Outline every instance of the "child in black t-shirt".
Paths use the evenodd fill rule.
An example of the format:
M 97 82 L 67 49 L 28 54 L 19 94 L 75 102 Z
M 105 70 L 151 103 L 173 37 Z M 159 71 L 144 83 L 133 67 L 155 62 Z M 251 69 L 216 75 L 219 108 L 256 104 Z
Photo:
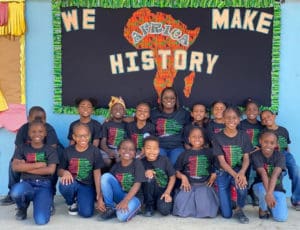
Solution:
M 106 173 L 102 175 L 101 180 L 101 188 L 103 195 L 106 208 L 99 216 L 103 219 L 108 219 L 112 218 L 116 215 L 119 220 L 123 222 L 128 221 L 139 211 L 143 200 L 142 194 L 140 190 L 141 184 L 143 182 L 146 180 L 145 175 L 145 171 L 143 166 L 140 160 L 136 159 L 136 152 L 135 145 L 133 141 L 129 139 L 125 139 L 120 142 L 118 149 L 118 152 L 120 156 L 120 161 L 113 165 L 111 169 L 110 173 Z
M 79 98 L 75 101 L 80 118 L 79 119 L 71 123 L 69 127 L 68 138 L 70 142 L 70 146 L 71 145 L 75 144 L 75 139 L 74 141 L 72 137 L 73 133 L 73 129 L 74 125 L 78 123 L 82 123 L 88 125 L 89 129 L 90 129 L 91 135 L 90 141 L 95 147 L 99 147 L 101 135 L 101 128 L 102 130 L 101 124 L 97 121 L 91 118 L 91 116 L 97 103 L 95 99 L 91 98 Z
M 278 145 L 276 150 L 280 152 L 285 156 L 287 171 L 292 184 L 292 191 L 291 202 L 297 211 L 300 211 L 300 170 L 293 155 L 290 153 L 288 145 L 291 143 L 288 130 L 285 128 L 276 124 L 275 119 L 276 121 L 276 116 L 272 111 L 268 110 L 265 110 L 261 112 L 261 119 L 262 123 L 265 127 L 262 131 L 271 130 L 278 136 Z
M 117 149 L 120 142 L 127 137 L 126 124 L 123 120 L 126 112 L 126 108 L 124 100 L 120 97 L 116 97 L 112 96 L 109 103 L 110 119 L 104 122 L 102 128 L 102 137 L 100 146 L 103 159 L 106 167 L 111 168 L 114 163 L 119 161 L 119 155 Z
M 206 139 L 204 130 L 199 127 L 195 127 L 190 130 L 189 138 L 189 142 L 192 148 L 185 151 L 179 156 L 175 165 L 176 176 L 181 182 L 180 190 L 175 197 L 174 202 L 173 214 L 182 217 L 196 217 L 200 218 L 205 217 L 216 217 L 219 207 L 218 199 L 212 186 L 216 178 L 216 174 L 213 166 L 214 162 L 214 157 L 210 148 L 205 147 L 206 145 Z
M 147 178 L 147 182 L 144 182 L 142 185 L 144 196 L 145 210 L 144 215 L 148 217 L 152 216 L 155 208 L 163 215 L 168 215 L 171 213 L 172 205 L 172 198 L 171 193 L 175 183 L 175 171 L 169 159 L 165 156 L 159 156 L 159 142 L 158 138 L 153 136 L 149 136 L 144 139 L 143 150 L 145 156 L 142 160 L 145 170 L 145 177 Z
M 129 123 L 128 123 L 126 128 L 127 130 L 127 136 L 132 140 L 133 140 L 136 146 L 137 150 L 137 158 L 141 159 L 142 158 L 144 157 L 144 154 L 142 150 L 143 145 L 143 141 L 147 136 L 154 135 L 155 133 L 155 127 L 149 120 L 148 122 L 150 115 L 150 106 L 148 103 L 142 102 L 136 106 L 135 120 Z
M 18 208 L 16 215 L 16 220 L 23 220 L 27 218 L 27 209 L 31 201 L 33 201 L 33 216 L 36 224 L 41 225 L 47 224 L 50 220 L 51 208 L 53 201 L 53 189 L 51 181 L 52 176 L 55 172 L 57 163 L 59 163 L 58 156 L 56 149 L 44 143 L 44 139 L 46 136 L 46 128 L 45 124 L 40 118 L 29 123 L 28 131 L 28 135 L 30 138 L 30 143 L 21 145 L 16 148 L 12 164 L 12 168 L 13 170 L 21 173 L 21 181 L 13 186 L 11 192 L 11 196 L 16 203 Z
M 59 189 L 66 202 L 69 207 L 68 211 L 70 215 L 76 215 L 78 214 L 83 217 L 91 217 L 94 212 L 94 201 L 97 200 L 97 209 L 104 211 L 105 207 L 100 189 L 101 168 L 105 166 L 100 152 L 100 149 L 96 147 L 89 142 L 91 135 L 89 128 L 86 124 L 80 123 L 76 123 L 73 128 L 72 137 L 75 142 L 75 144 L 68 147 L 64 150 L 63 156 L 58 168 L 58 174 L 60 177 Z
M 284 155 L 274 149 L 276 148 L 278 139 L 275 133 L 271 131 L 266 131 L 261 134 L 259 140 L 260 146 L 260 150 L 252 154 L 251 156 L 253 163 L 253 165 L 257 172 L 257 177 L 254 184 L 253 189 L 256 195 L 259 199 L 259 218 L 264 219 L 268 219 L 270 215 L 268 208 L 271 210 L 273 218 L 277 221 L 286 221 L 288 216 L 288 211 L 286 199 L 285 191 L 282 184 L 282 171 L 285 170 L 285 159 Z
M 224 218 L 232 218 L 232 209 L 229 190 L 231 185 L 235 186 L 237 193 L 237 207 L 235 208 L 234 215 L 241 223 L 248 223 L 249 219 L 245 215 L 242 209 L 245 205 L 247 194 L 247 180 L 245 174 L 249 166 L 249 154 L 253 148 L 249 136 L 244 131 L 236 129 L 240 121 L 240 113 L 238 109 L 234 107 L 227 107 L 224 112 L 224 119 L 225 129 L 219 133 L 215 134 L 214 138 L 212 142 L 214 155 L 217 157 L 219 165 L 217 172 L 217 182 L 221 213 Z

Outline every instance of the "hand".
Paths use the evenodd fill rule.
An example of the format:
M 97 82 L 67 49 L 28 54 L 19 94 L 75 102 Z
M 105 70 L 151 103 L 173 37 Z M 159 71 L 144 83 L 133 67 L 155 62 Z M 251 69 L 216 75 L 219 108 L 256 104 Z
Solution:
M 189 192 L 191 190 L 191 186 L 189 182 L 187 177 L 184 175 L 183 174 L 181 180 L 182 180 L 180 188 L 181 190 L 182 188 L 185 192 Z
M 65 170 L 63 175 L 60 180 L 63 185 L 68 185 L 73 183 L 73 179 L 74 180 L 72 175 L 69 171 Z
M 212 173 L 210 177 L 208 183 L 207 181 L 207 186 L 211 187 L 214 183 L 214 181 L 215 181 L 217 177 L 216 173 Z
M 116 156 L 116 155 L 115 151 L 111 150 L 109 150 L 108 153 L 108 155 L 110 159 L 114 159 Z
M 170 203 L 168 202 L 172 202 L 172 196 L 171 198 L 170 194 L 166 193 L 163 193 L 160 198 L 161 200 L 164 199 L 165 199 L 165 202 Z
M 104 204 L 102 196 L 100 197 L 97 196 L 97 200 L 96 209 L 100 211 L 101 212 L 105 212 L 106 211 L 105 202 Z
M 125 199 L 124 198 L 121 202 L 116 205 L 116 209 L 120 210 L 122 212 L 128 212 L 129 211 L 128 206 L 128 202 L 130 202 Z
M 274 208 L 276 204 L 276 201 L 273 195 L 273 193 L 268 193 L 265 195 L 265 199 L 267 204 L 269 208 Z
M 244 174 L 243 174 L 239 172 L 236 176 L 235 179 L 236 186 L 240 188 L 241 189 L 246 189 L 247 187 L 247 180 Z
M 156 173 L 154 170 L 149 170 L 151 169 L 145 171 L 145 177 L 149 179 L 153 179 Z

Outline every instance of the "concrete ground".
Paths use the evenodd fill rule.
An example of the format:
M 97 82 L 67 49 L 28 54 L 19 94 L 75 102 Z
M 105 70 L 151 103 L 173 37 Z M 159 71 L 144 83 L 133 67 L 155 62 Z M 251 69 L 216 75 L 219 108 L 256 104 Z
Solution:
M 15 229 L 34 229 L 77 230 L 86 230 L 98 228 L 104 230 L 136 230 L 140 229 L 145 230 L 158 230 L 162 229 L 167 230 L 171 229 L 180 230 L 219 229 L 266 229 L 270 230 L 275 229 L 282 229 L 287 230 L 291 229 L 295 230 L 300 229 L 300 211 L 295 211 L 289 203 L 289 217 L 287 222 L 282 223 L 276 222 L 271 219 L 267 220 L 262 220 L 258 218 L 258 207 L 252 207 L 252 205 L 247 205 L 245 208 L 245 212 L 250 220 L 250 224 L 241 224 L 235 219 L 225 219 L 219 216 L 217 218 L 211 219 L 181 218 L 172 216 L 163 217 L 157 213 L 152 217 L 144 217 L 140 215 L 136 216 L 130 221 L 126 223 L 120 223 L 116 218 L 105 221 L 99 220 L 96 213 L 92 218 L 85 219 L 78 216 L 70 216 L 67 212 L 67 208 L 62 197 L 58 195 L 55 199 L 56 214 L 52 216 L 50 221 L 47 225 L 41 226 L 35 225 L 32 215 L 32 204 L 28 210 L 28 218 L 23 221 L 19 221 L 15 220 L 15 205 L 7 206 L 0 206 L 0 230 Z

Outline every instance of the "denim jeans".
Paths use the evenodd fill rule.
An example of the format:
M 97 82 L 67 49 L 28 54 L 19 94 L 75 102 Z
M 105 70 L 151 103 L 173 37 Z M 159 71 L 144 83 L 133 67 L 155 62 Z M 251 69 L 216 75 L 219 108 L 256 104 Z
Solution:
M 178 157 L 184 150 L 184 148 L 182 147 L 177 147 L 179 148 L 172 149 L 160 148 L 160 155 L 163 156 L 167 156 L 170 160 L 173 166 L 174 166 Z
M 291 181 L 292 185 L 292 190 L 291 203 L 295 205 L 298 203 L 300 203 L 300 170 L 297 164 L 296 163 L 295 159 L 292 154 L 286 151 L 283 151 L 286 161 L 286 165 L 289 177 Z
M 14 185 L 11 190 L 11 194 L 12 198 L 16 203 L 17 207 L 20 209 L 27 209 L 31 201 L 33 201 L 33 216 L 36 224 L 40 225 L 47 224 L 50 219 L 50 212 L 51 206 L 53 202 L 53 194 L 52 190 L 51 181 L 46 179 L 44 180 L 35 180 L 24 180 Z
M 101 187 L 104 200 L 106 207 L 109 207 L 114 208 L 116 204 L 120 203 L 124 198 L 127 194 L 127 193 L 122 190 L 121 186 L 116 178 L 110 173 L 106 173 L 102 175 L 101 180 Z M 118 219 L 123 222 L 128 221 L 137 213 L 141 205 L 140 201 L 137 197 L 133 197 L 128 203 L 128 211 L 125 211 L 127 212 L 117 210 L 116 213 Z
M 156 208 L 162 215 L 169 215 L 171 212 L 172 206 L 172 202 L 165 202 L 164 198 L 162 201 L 160 198 L 161 196 L 164 192 L 166 188 L 159 187 L 155 179 L 148 179 L 148 181 L 142 183 L 142 187 L 144 195 L 145 206 Z
M 93 185 L 89 185 L 83 184 L 75 180 L 74 179 L 73 183 L 67 185 L 63 185 L 60 181 L 59 186 L 59 190 L 63 197 L 65 198 L 67 205 L 71 205 L 76 202 L 77 202 L 78 210 L 78 214 L 83 217 L 87 218 L 92 216 L 94 213 L 95 191 L 95 189 Z
M 276 201 L 276 203 L 275 207 L 271 209 L 272 215 L 274 219 L 274 220 L 282 222 L 282 221 L 286 221 L 288 216 L 288 210 L 285 193 L 278 191 L 274 191 L 273 194 Z M 261 210 L 266 211 L 268 210 L 268 208 L 265 198 L 266 193 L 263 183 L 256 183 L 258 184 L 254 184 L 253 189 L 256 196 L 258 197 L 259 201 L 259 206 Z
M 245 206 L 246 199 L 247 195 L 247 189 L 241 189 L 236 186 L 234 178 L 228 173 L 222 170 L 218 170 L 217 173 L 217 178 L 216 180 L 218 188 L 218 193 L 220 204 L 221 213 L 224 218 L 230 218 L 232 217 L 231 196 L 230 191 L 231 185 L 235 186 L 237 193 L 237 207 L 242 208 Z

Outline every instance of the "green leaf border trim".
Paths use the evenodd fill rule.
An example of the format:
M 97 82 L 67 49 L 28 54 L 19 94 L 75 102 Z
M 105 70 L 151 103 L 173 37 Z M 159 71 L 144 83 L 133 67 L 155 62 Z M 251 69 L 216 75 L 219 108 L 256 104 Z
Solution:
M 278 112 L 279 102 L 279 81 L 280 59 L 280 32 L 281 26 L 280 22 L 281 10 L 280 3 L 275 0 L 52 0 L 53 30 L 54 62 L 54 113 L 74 114 L 78 113 L 76 107 L 62 105 L 62 77 L 61 73 L 62 67 L 61 59 L 62 55 L 61 48 L 61 22 L 60 7 L 84 7 L 91 8 L 98 7 L 115 9 L 122 8 L 160 7 L 161 8 L 165 7 L 176 8 L 217 8 L 234 7 L 257 8 L 263 8 L 274 7 L 273 32 L 272 59 L 272 69 L 271 76 L 272 80 L 271 101 L 271 107 L 261 107 L 260 110 L 269 109 L 275 112 Z M 95 111 L 95 115 L 100 115 L 106 117 L 110 116 L 107 108 L 97 108 Z M 131 115 L 135 112 L 135 108 L 129 108 L 126 110 L 127 115 Z

